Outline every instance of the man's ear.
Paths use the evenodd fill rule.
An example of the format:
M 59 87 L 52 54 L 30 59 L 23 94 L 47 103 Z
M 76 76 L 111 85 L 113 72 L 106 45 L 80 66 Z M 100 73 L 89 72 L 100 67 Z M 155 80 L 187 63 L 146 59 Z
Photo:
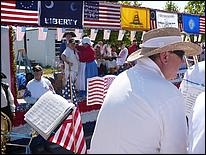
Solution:
M 167 64 L 168 62 L 169 56 L 169 52 L 164 52 L 160 53 L 160 60 L 163 64 Z

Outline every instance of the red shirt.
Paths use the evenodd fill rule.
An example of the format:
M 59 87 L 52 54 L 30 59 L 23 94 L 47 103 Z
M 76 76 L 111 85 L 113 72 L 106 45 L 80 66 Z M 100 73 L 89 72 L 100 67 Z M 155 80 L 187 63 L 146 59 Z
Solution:
M 79 52 L 78 53 L 79 57 L 79 61 L 82 62 L 91 62 L 95 60 L 96 59 L 95 52 L 92 47 L 88 46 L 76 46 L 76 48 Z
M 135 44 L 133 44 L 129 46 L 128 51 L 128 56 L 132 53 L 136 51 L 138 48 L 139 47 Z

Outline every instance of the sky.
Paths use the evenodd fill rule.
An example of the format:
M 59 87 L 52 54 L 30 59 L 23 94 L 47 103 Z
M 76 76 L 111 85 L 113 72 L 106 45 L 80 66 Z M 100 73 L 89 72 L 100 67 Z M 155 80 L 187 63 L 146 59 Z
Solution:
M 142 3 L 142 7 L 152 8 L 154 9 L 165 10 L 163 9 L 167 1 L 137 1 L 141 3 Z M 189 1 L 172 1 L 177 4 L 176 5 L 180 8 L 180 12 L 183 12 L 184 11 L 184 7 L 186 6 Z

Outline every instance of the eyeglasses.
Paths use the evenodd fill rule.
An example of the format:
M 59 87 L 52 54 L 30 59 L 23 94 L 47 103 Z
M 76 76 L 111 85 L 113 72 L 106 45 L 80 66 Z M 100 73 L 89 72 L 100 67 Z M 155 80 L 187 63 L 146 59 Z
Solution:
M 181 50 L 173 50 L 175 51 L 171 51 L 169 52 L 176 54 L 182 61 L 185 54 L 185 52 Z

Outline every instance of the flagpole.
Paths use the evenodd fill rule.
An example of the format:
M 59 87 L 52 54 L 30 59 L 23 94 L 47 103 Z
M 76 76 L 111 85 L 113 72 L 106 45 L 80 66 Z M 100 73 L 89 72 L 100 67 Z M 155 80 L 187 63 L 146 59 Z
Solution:
M 71 65 L 69 62 L 68 66 L 69 64 L 69 74 L 70 88 L 70 94 L 71 102 L 73 102 L 73 97 L 72 84 L 71 71 Z M 72 132 L 74 139 L 74 153 L 76 154 L 77 153 L 76 150 L 76 145 L 75 134 L 74 121 L 74 113 L 73 112 L 75 111 L 72 111 L 72 124 L 73 132 Z

